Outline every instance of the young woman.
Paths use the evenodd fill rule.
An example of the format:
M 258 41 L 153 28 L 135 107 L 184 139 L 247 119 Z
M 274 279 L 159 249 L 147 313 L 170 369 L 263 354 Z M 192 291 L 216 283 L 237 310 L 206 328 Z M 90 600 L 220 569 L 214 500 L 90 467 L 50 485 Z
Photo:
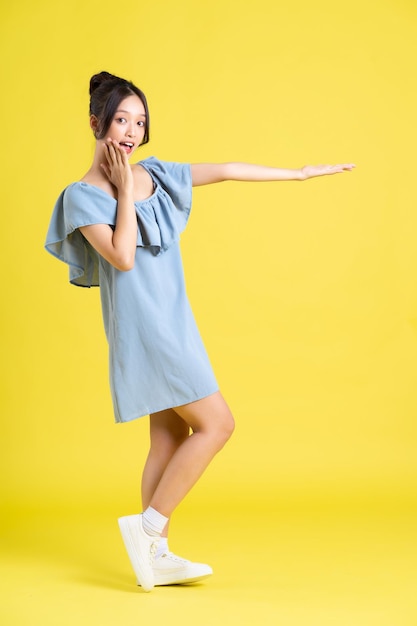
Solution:
M 46 249 L 70 266 L 70 281 L 77 286 L 100 286 L 104 323 L 109 345 L 111 389 L 116 422 L 126 422 L 150 414 L 150 449 L 142 477 L 143 513 L 119 518 L 119 527 L 139 584 L 148 592 L 154 585 L 189 583 L 212 574 L 210 566 L 181 559 L 168 550 L 167 533 L 170 516 L 232 434 L 234 427 L 233 417 L 219 390 L 186 297 L 179 246 L 179 235 L 186 225 L 190 210 L 192 186 L 211 184 L 227 180 L 260 181 L 304 180 L 313 177 L 340 173 L 353 168 L 353 164 L 309 166 L 294 170 L 239 163 L 189 164 L 166 162 L 150 157 L 134 165 L 129 165 L 129 158 L 138 147 L 149 140 L 149 113 L 145 94 L 129 81 L 101 71 L 90 79 L 90 124 L 96 140 L 94 157 L 90 168 L 80 181 L 70 184 L 58 198 L 47 235 Z

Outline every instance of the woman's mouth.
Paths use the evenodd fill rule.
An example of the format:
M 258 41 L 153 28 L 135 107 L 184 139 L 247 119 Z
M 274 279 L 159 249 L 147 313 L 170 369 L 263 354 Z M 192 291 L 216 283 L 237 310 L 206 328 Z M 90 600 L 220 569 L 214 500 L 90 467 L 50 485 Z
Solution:
M 124 149 L 126 153 L 130 154 L 132 152 L 134 145 L 133 143 L 129 142 L 120 142 L 119 145 Z

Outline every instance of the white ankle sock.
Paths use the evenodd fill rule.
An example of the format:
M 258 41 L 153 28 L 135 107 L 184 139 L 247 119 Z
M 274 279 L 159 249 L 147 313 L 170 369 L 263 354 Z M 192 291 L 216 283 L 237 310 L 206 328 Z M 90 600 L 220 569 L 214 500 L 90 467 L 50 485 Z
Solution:
M 161 537 L 159 541 L 158 546 L 156 553 L 155 558 L 156 559 L 167 553 L 169 551 L 168 544 L 168 539 L 165 537 Z
M 155 536 L 160 536 L 169 518 L 166 517 L 151 507 L 148 507 L 143 513 L 143 527 L 145 531 L 148 535 Z

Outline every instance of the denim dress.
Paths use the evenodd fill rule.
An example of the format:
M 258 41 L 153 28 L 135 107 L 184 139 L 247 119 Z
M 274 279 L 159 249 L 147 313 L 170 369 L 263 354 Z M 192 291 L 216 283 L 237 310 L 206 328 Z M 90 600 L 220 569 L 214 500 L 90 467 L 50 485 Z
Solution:
M 84 287 L 100 286 L 104 325 L 109 346 L 109 370 L 111 391 L 116 422 L 127 422 L 139 417 L 201 399 L 217 391 L 218 386 L 196 324 L 186 293 L 179 242 L 180 234 L 185 227 L 191 210 L 192 192 L 191 167 L 187 164 L 167 162 L 151 157 L 138 162 L 148 171 L 154 182 L 154 192 L 149 198 L 135 203 L 138 227 L 134 269 L 126 272 L 119 271 L 98 254 L 78 230 L 82 226 L 105 223 L 114 228 L 116 223 L 117 201 L 98 187 L 82 182 L 75 182 L 66 187 L 57 200 L 50 223 L 45 245 L 47 251 L 69 265 L 69 279 L 72 284 Z

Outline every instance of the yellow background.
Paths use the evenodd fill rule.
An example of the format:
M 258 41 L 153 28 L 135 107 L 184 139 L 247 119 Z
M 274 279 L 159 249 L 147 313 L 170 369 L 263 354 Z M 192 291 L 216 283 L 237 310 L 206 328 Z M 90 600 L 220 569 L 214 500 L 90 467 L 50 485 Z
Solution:
M 193 0 L 137 2 L 22 0 L 1 8 L 2 308 L 2 442 L 1 463 L 4 555 L 3 625 L 136 624 L 143 623 L 242 624 L 414 626 L 417 622 L 415 521 L 417 381 L 417 224 L 415 192 L 417 6 L 412 0 L 285 2 L 274 0 Z M 147 419 L 115 426 L 107 382 L 107 347 L 102 326 L 98 291 L 69 286 L 67 268 L 42 250 L 53 205 L 63 187 L 85 174 L 93 154 L 93 139 L 88 126 L 88 83 L 91 75 L 104 69 L 132 80 L 147 94 L 151 113 L 151 141 L 137 156 L 189 162 L 238 160 L 289 167 L 326 162 L 356 162 L 355 173 L 297 183 L 230 183 L 195 189 L 192 217 L 182 242 L 189 296 L 222 389 L 238 421 L 235 436 L 175 515 L 173 547 L 186 556 L 211 562 L 217 575 L 205 585 L 157 590 L 145 597 L 136 587 L 117 532 L 116 517 L 139 509 L 139 480 L 148 445 Z

